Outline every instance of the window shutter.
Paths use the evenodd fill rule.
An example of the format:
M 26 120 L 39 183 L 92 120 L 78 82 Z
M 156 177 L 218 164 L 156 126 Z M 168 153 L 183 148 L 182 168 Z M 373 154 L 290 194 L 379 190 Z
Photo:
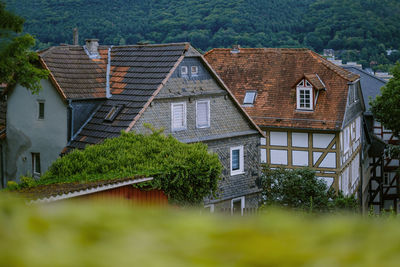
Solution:
M 209 102 L 207 101 L 200 101 L 198 102 L 197 103 L 197 119 L 196 117 L 197 123 L 197 127 L 207 127 L 210 125 L 209 122 Z
M 180 129 L 185 128 L 185 107 L 183 103 L 178 103 L 180 104 L 173 104 L 172 113 L 172 128 L 175 129 Z

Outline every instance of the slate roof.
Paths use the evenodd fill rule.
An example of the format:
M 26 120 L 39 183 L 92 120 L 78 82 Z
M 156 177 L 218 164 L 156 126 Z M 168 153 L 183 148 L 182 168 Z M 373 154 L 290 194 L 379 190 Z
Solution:
M 64 99 L 105 98 L 106 78 L 107 47 L 99 47 L 102 58 L 98 60 L 91 60 L 86 53 L 82 46 L 66 45 L 55 46 L 43 51 L 39 52 L 40 61 L 44 67 L 50 71 L 50 78 L 56 88 Z
M 388 82 L 376 76 L 372 74 L 371 74 L 366 71 L 359 68 L 348 66 L 343 66 L 345 69 L 360 76 L 361 89 L 362 89 L 363 96 L 364 102 L 366 106 L 366 113 L 371 113 L 370 111 L 369 98 L 375 99 L 376 96 L 380 94 L 380 88 Z
M 340 130 L 342 125 L 345 111 L 348 91 L 348 83 L 356 81 L 359 76 L 337 66 L 315 53 L 307 49 L 243 48 L 237 53 L 231 53 L 231 49 L 216 48 L 211 50 L 204 55 L 205 58 L 233 93 L 241 104 L 247 90 L 256 90 L 257 94 L 254 106 L 244 108 L 250 116 L 259 126 L 272 127 L 330 130 Z M 314 111 L 296 111 L 296 82 L 300 81 L 302 77 L 309 77 L 311 83 L 320 88 L 325 84 L 326 90 L 319 91 L 318 101 Z M 317 74 L 322 83 L 315 80 Z
M 99 107 L 70 144 L 67 149 L 77 148 L 81 149 L 90 144 L 96 144 L 101 142 L 106 138 L 111 138 L 119 136 L 121 131 L 129 131 L 140 116 L 164 84 L 183 58 L 185 53 L 189 48 L 189 43 L 179 43 L 175 44 L 147 45 L 119 46 L 112 47 L 111 52 L 110 85 L 112 96 Z M 113 107 L 117 107 L 119 112 L 112 121 L 103 120 Z

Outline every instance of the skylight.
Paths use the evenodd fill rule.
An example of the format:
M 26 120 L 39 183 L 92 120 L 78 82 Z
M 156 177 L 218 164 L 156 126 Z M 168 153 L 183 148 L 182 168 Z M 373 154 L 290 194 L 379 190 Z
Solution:
M 115 105 L 117 106 L 112 106 L 112 107 L 109 112 L 104 119 L 106 121 L 112 122 L 122 109 L 123 107 L 123 105 Z
M 256 93 L 255 91 L 248 91 L 247 93 L 246 91 L 245 97 L 243 103 L 245 105 L 250 105 L 254 104 Z

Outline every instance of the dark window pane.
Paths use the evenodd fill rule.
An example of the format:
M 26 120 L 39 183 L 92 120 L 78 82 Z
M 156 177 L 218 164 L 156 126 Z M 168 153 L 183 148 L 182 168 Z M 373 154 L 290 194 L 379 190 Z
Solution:
M 239 157 L 240 151 L 238 150 L 232 150 L 232 170 L 239 170 L 240 166 L 239 161 Z
M 44 104 L 43 102 L 39 102 L 39 113 L 38 118 L 40 119 L 44 119 Z

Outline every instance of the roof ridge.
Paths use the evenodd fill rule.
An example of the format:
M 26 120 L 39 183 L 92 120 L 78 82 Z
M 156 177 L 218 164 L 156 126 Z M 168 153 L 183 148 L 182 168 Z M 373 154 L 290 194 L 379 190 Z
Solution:
M 126 45 L 116 45 L 112 47 L 114 48 L 137 47 L 165 47 L 177 45 L 190 45 L 190 43 L 188 42 L 179 42 L 175 43 L 168 43 L 150 44 L 144 44 Z
M 352 82 L 356 80 L 356 79 L 349 78 L 349 77 L 339 72 L 338 69 L 341 69 L 348 73 L 349 75 L 356 76 L 358 80 L 359 77 L 360 76 L 349 71 L 344 68 L 342 68 L 327 60 L 323 57 L 317 53 L 311 50 L 308 50 L 312 57 L 319 61 L 320 62 L 328 68 L 344 79 Z
M 362 69 L 352 66 L 342 66 L 343 68 L 347 70 L 347 68 L 353 68 L 358 70 L 359 71 L 360 71 L 365 74 L 375 79 L 385 83 L 386 85 L 387 81 L 385 81 L 385 80 L 381 78 L 376 76 L 377 75 L 372 74 L 365 70 L 361 68 Z

